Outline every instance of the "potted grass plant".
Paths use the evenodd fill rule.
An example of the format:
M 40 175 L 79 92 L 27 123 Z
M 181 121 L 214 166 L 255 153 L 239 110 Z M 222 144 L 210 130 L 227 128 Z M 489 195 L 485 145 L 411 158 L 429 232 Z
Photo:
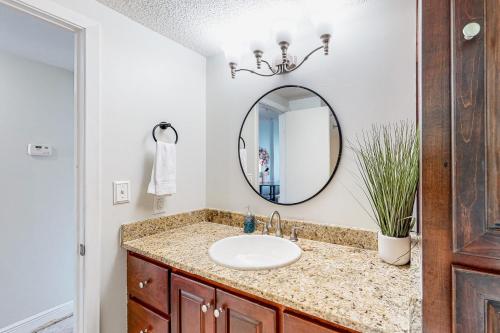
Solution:
M 370 204 L 371 215 L 380 229 L 378 236 L 378 248 L 381 259 L 390 264 L 397 265 L 404 265 L 410 261 L 411 245 L 410 232 L 415 222 L 413 211 L 419 176 L 419 142 L 418 135 L 415 125 L 409 122 L 400 122 L 395 124 L 383 125 L 374 125 L 371 129 L 360 134 L 351 146 L 355 156 L 357 166 L 361 176 L 363 191 Z

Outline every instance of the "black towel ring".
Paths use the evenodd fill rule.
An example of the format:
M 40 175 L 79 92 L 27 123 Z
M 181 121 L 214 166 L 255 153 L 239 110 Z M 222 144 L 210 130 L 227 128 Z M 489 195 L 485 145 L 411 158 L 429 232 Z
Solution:
M 175 133 L 176 138 L 175 140 L 175 144 L 177 144 L 178 140 L 178 134 L 176 130 L 170 123 L 164 122 L 160 122 L 159 124 L 155 125 L 152 131 L 152 135 L 155 142 L 157 142 L 157 139 L 155 135 L 155 132 L 158 127 L 160 127 L 160 129 L 165 130 L 169 128 L 171 128 Z
M 239 138 L 243 143 L 243 149 L 246 149 L 246 144 L 244 139 L 240 136 Z

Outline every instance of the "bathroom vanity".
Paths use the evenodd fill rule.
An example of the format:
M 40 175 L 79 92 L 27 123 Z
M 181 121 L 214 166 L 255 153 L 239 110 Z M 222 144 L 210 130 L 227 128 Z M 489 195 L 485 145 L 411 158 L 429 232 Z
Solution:
M 284 306 L 249 294 L 207 279 L 202 278 L 135 254 L 129 253 L 127 262 L 128 268 L 128 291 L 129 295 L 128 312 L 129 332 L 188 332 L 192 333 L 229 332 L 245 333 L 256 332 L 268 333 L 283 332 L 298 333 L 303 332 L 332 333 L 351 332 L 355 331 L 295 311 Z
M 208 249 L 215 241 L 242 233 L 240 228 L 209 222 L 198 222 L 153 233 L 151 225 L 148 236 L 124 241 L 122 246 L 127 249 L 128 293 L 128 325 L 130 333 L 149 332 L 238 332 L 286 333 L 381 332 L 418 332 L 420 323 L 419 268 L 415 263 L 409 266 L 397 267 L 385 264 L 379 260 L 375 251 L 300 238 L 298 244 L 303 252 L 300 260 L 288 266 L 270 270 L 248 271 L 231 269 L 216 264 L 209 258 Z

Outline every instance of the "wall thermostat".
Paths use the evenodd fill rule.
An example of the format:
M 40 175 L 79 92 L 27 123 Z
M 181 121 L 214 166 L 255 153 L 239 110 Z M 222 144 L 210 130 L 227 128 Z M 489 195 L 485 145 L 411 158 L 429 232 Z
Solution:
M 28 144 L 27 151 L 28 155 L 35 156 L 51 156 L 52 154 L 52 147 L 48 145 L 36 144 Z

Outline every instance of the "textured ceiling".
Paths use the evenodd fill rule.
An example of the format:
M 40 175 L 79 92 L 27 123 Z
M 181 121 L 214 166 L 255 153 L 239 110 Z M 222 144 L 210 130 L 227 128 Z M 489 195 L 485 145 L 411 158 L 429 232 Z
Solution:
M 224 44 L 231 40 L 240 39 L 248 40 L 253 35 L 265 36 L 268 41 L 272 37 L 267 35 L 272 29 L 272 24 L 286 18 L 290 23 L 290 18 L 296 26 L 301 26 L 301 31 L 314 30 L 308 17 L 314 11 L 320 15 L 330 12 L 336 13 L 339 6 L 363 3 L 366 0 L 97 0 L 105 5 L 125 15 L 151 29 L 173 40 L 206 56 L 210 56 L 221 52 Z

